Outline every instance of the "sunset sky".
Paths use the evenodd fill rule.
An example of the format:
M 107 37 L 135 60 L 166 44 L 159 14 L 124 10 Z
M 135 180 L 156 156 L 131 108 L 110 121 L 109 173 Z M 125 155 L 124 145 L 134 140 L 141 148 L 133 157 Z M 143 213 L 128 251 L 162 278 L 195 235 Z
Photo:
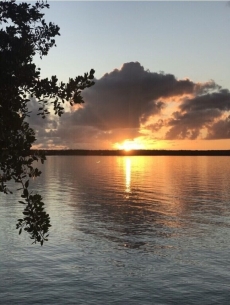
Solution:
M 153 149 L 230 149 L 230 6 L 228 2 L 98 2 L 69 2 L 65 1 L 57 2 L 50 1 L 50 9 L 45 11 L 46 20 L 59 24 L 61 36 L 56 39 L 57 47 L 52 49 L 46 58 L 34 60 L 41 69 L 42 78 L 56 75 L 60 81 L 68 81 L 68 77 L 74 77 L 94 69 L 96 84 L 83 92 L 85 103 L 80 107 L 66 108 L 66 112 L 60 119 L 52 115 L 44 121 L 34 113 L 30 119 L 31 126 L 37 131 L 37 147 L 43 148 L 100 149 L 134 148 Z M 36 103 L 32 101 L 32 109 L 36 109 Z

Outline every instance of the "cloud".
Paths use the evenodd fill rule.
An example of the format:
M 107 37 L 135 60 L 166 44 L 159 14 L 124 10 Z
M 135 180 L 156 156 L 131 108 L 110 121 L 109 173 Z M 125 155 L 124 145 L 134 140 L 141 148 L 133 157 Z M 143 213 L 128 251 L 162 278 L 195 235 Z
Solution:
M 167 126 L 171 127 L 166 134 L 166 139 L 196 139 L 201 133 L 203 128 L 206 128 L 210 138 L 214 131 L 212 133 L 211 131 L 216 120 L 217 119 L 222 117 L 224 113 L 230 110 L 230 92 L 225 89 L 219 89 L 219 92 L 208 93 L 200 96 L 196 96 L 190 99 L 186 99 L 181 103 L 179 107 L 179 111 L 173 113 L 171 118 L 169 118 L 167 122 Z
M 77 149 L 111 149 L 114 143 L 124 141 L 124 129 L 118 129 L 111 131 L 103 131 L 93 127 L 89 126 L 82 127 L 82 126 L 73 126 L 67 125 L 65 128 L 62 126 L 56 130 L 52 130 L 46 133 L 46 138 L 50 140 L 47 147 L 51 145 L 51 143 L 60 147 L 66 148 Z M 139 129 L 128 129 L 125 134 L 127 138 L 134 138 L 140 136 Z
M 183 112 L 189 111 L 193 111 L 197 112 L 209 109 L 217 109 L 221 111 L 226 111 L 230 110 L 230 92 L 226 89 L 220 89 L 219 92 L 215 92 L 195 97 L 191 99 L 185 99 L 183 103 L 180 106 L 180 110 Z
M 164 120 L 160 119 L 158 119 L 158 121 L 152 124 L 148 124 L 146 127 L 146 129 L 151 130 L 153 132 L 158 132 L 163 126 L 164 128 L 165 123 Z
M 49 115 L 44 119 L 39 115 L 38 117 L 37 113 L 39 112 L 38 109 L 40 107 L 38 103 L 35 98 L 31 98 L 29 103 L 28 104 L 28 109 L 30 113 L 26 120 L 34 130 L 37 138 L 36 145 L 37 146 L 41 145 L 42 147 L 46 147 L 48 142 L 50 141 L 50 136 L 47 132 L 46 130 L 58 129 L 58 122 L 57 117 L 51 114 Z
M 185 113 L 177 112 L 172 113 L 172 118 L 168 119 L 167 126 L 171 127 L 167 133 L 166 134 L 165 138 L 169 140 L 174 139 L 195 139 L 199 136 L 201 131 L 203 127 L 208 127 L 209 124 L 213 122 L 214 119 L 221 116 L 221 112 L 220 111 L 216 109 L 212 110 L 206 109 L 207 110 L 200 111 L 196 111 L 192 112 L 189 111 Z
M 113 143 L 136 138 L 144 135 L 150 139 L 196 139 L 200 137 L 208 139 L 228 137 L 229 122 L 226 118 L 230 109 L 230 92 L 220 87 L 213 81 L 202 83 L 195 83 L 187 78 L 179 80 L 172 74 L 158 73 L 147 70 L 138 62 L 129 62 L 98 79 L 93 87 L 86 89 L 83 93 L 85 104 L 78 107 L 73 107 L 71 111 L 67 112 L 60 118 L 55 118 L 51 115 L 49 119 L 43 120 L 35 114 L 32 114 L 29 120 L 37 132 L 38 140 L 38 145 L 45 147 L 53 146 L 75 148 L 113 148 Z M 32 111 L 37 107 L 36 102 L 32 101 L 31 107 Z M 143 134 L 143 127 L 146 132 Z
M 210 140 L 217 139 L 230 139 L 230 116 L 229 116 L 225 119 L 219 120 L 218 122 L 214 123 L 210 129 L 209 130 L 206 139 Z
M 149 116 L 160 114 L 166 104 L 158 99 L 191 93 L 192 93 L 196 85 L 187 79 L 185 80 L 177 80 L 172 74 L 152 73 L 147 71 L 137 62 L 131 62 L 123 65 L 120 70 L 116 69 L 110 73 L 105 74 L 101 79 L 97 80 L 95 85 L 84 93 L 85 106 L 74 113 L 72 119 L 72 123 L 79 125 L 95 126 L 100 129 L 109 130 L 119 128 L 139 128 L 141 123 L 145 122 Z

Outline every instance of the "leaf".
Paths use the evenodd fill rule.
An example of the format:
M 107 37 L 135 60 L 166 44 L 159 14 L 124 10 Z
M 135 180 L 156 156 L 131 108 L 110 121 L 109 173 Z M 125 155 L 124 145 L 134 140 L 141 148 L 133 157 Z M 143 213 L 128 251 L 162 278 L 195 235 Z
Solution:
M 29 180 L 27 180 L 25 184 L 25 188 L 28 188 L 29 184 Z
M 28 197 L 28 190 L 26 189 L 24 189 L 23 194 L 25 197 Z

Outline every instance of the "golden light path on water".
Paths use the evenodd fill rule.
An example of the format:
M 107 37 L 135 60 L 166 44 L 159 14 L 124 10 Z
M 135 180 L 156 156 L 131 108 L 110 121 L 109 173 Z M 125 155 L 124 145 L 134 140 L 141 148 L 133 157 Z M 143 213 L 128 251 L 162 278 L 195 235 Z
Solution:
M 129 198 L 129 194 L 131 190 L 131 162 L 130 158 L 125 158 L 125 169 L 126 185 L 126 198 Z

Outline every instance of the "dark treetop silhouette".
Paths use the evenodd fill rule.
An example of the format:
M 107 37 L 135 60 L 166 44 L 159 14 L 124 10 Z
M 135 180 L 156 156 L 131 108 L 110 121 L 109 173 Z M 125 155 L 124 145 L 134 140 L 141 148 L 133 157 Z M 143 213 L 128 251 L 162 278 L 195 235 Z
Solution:
M 33 57 L 38 54 L 42 57 L 48 54 L 50 48 L 55 46 L 54 36 L 59 35 L 59 27 L 51 22 L 47 24 L 41 11 L 50 6 L 45 2 L 39 1 L 32 5 L 27 3 L 17 3 L 14 0 L 10 1 L 0 1 L 0 191 L 6 193 L 12 192 L 8 188 L 7 183 L 12 180 L 19 184 L 19 188 L 22 192 L 20 203 L 24 205 L 23 218 L 18 219 L 16 227 L 21 235 L 22 229 L 28 232 L 34 243 L 39 242 L 42 244 L 47 238 L 50 225 L 50 217 L 45 211 L 41 195 L 32 193 L 29 189 L 29 178 L 40 176 L 41 172 L 33 166 L 34 161 L 39 161 L 44 162 L 46 156 L 30 150 L 32 145 L 36 140 L 34 131 L 25 120 L 29 115 L 28 104 L 31 98 L 35 98 L 39 105 L 39 110 L 38 114 L 44 119 L 49 112 L 50 105 L 54 110 L 55 114 L 62 115 L 64 110 L 61 104 L 67 101 L 72 105 L 75 103 L 84 103 L 81 94 L 82 90 L 93 85 L 94 74 L 94 70 L 72 79 L 67 83 L 63 83 L 57 84 L 58 80 L 56 76 L 43 79 L 40 78 L 40 70 L 33 62 Z

